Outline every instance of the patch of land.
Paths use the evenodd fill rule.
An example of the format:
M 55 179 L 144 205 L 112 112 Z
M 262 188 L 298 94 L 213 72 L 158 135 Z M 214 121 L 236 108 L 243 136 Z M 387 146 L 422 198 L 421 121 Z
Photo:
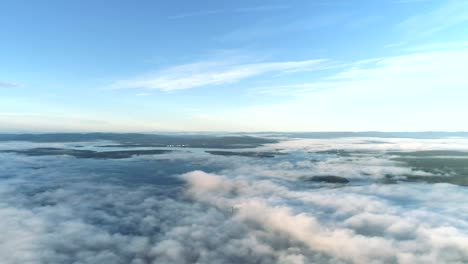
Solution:
M 89 150 L 72 149 L 54 148 L 31 148 L 33 149 L 19 150 L 4 150 L 0 152 L 7 153 L 13 153 L 25 155 L 30 156 L 42 156 L 65 155 L 72 156 L 77 158 L 100 159 L 118 159 L 129 158 L 134 156 L 145 155 L 155 155 L 168 153 L 173 151 L 169 150 L 162 150 L 158 149 L 146 150 L 137 150 L 115 151 L 107 151 L 101 152 Z
M 273 133 L 274 135 L 290 137 L 299 138 L 314 138 L 321 139 L 338 138 L 361 137 L 388 138 L 407 138 L 430 139 L 438 138 L 457 137 L 468 137 L 468 132 L 382 132 L 370 131 L 368 132 L 303 132 L 281 133 Z M 266 133 L 255 133 L 261 135 Z
M 284 153 L 274 152 L 244 152 L 226 151 L 205 151 L 205 152 L 213 155 L 232 156 L 254 157 L 265 158 L 273 158 L 278 155 L 285 155 Z
M 0 134 L 0 141 L 23 141 L 44 143 L 59 142 L 81 142 L 104 141 L 111 141 L 118 144 L 112 147 L 153 147 L 151 146 L 164 147 L 181 146 L 195 148 L 252 148 L 260 146 L 264 144 L 278 142 L 277 140 L 251 136 L 226 136 L 204 135 L 189 135 L 167 134 L 152 134 L 130 133 L 56 133 L 52 134 Z M 110 147 L 111 145 L 106 146 Z
M 455 176 L 421 176 L 409 175 L 405 177 L 407 178 L 406 179 L 402 179 L 402 181 L 413 182 L 437 183 L 448 183 L 463 186 L 468 186 L 468 176 L 459 175 Z
M 416 157 L 434 157 L 438 156 L 443 157 L 452 156 L 456 157 L 457 156 L 464 157 L 462 156 L 468 157 L 468 152 L 463 151 L 449 150 L 429 150 L 425 151 L 420 151 L 400 152 L 387 152 L 387 154 L 394 155 L 402 156 L 409 157 L 407 156 Z
M 318 154 L 335 155 L 340 156 L 347 157 L 351 156 L 353 152 L 341 149 L 334 149 L 336 150 L 331 150 L 317 151 L 312 153 Z
M 111 144 L 107 145 L 99 145 L 95 147 L 110 148 L 133 148 L 152 147 L 167 147 L 167 145 L 161 144 Z M 181 147 L 184 147 L 184 145 L 181 145 Z
M 468 186 L 468 152 L 449 150 L 433 150 L 429 151 L 399 152 L 387 152 L 387 154 L 398 156 L 391 159 L 400 162 L 411 168 L 413 170 L 422 171 L 431 174 L 422 176 L 416 175 L 405 175 L 399 180 L 403 181 L 414 182 L 439 183 L 448 183 L 465 186 Z
M 343 177 L 328 175 L 324 176 L 316 176 L 310 177 L 304 180 L 311 182 L 322 182 L 331 183 L 346 184 L 350 182 L 349 180 Z
M 393 160 L 402 162 L 408 166 L 415 170 L 419 170 L 430 173 L 434 174 L 451 175 L 464 175 L 468 176 L 468 159 L 455 158 L 439 157 L 418 157 L 417 158 L 411 157 L 401 157 L 391 159 Z

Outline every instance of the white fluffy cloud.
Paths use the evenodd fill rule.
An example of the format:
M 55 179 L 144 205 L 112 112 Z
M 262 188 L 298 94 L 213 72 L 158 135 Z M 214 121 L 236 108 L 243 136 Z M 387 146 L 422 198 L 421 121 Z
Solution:
M 382 184 L 377 180 L 388 174 L 397 175 L 410 173 L 424 175 L 389 159 L 384 153 L 388 150 L 408 150 L 449 148 L 466 144 L 462 139 L 440 139 L 436 140 L 347 138 L 349 139 L 309 139 L 288 141 L 259 148 L 258 151 L 282 148 L 288 154 L 277 159 L 214 156 L 198 151 L 177 153 L 152 157 L 140 157 L 124 160 L 105 160 L 77 159 L 70 157 L 29 157 L 0 152 L 0 232 L 2 236 L 0 251 L 3 263 L 157 263 L 387 263 L 463 263 L 468 261 L 468 208 L 465 204 L 468 194 L 465 188 L 458 185 L 413 183 Z M 345 176 L 351 179 L 351 184 L 345 185 L 308 184 L 300 177 L 329 174 Z M 349 156 L 337 157 L 330 155 L 320 160 L 315 151 L 337 148 L 357 152 Z M 6 148 L 26 148 L 24 143 L 7 143 Z M 79 143 L 86 148 L 92 148 L 93 143 Z M 50 146 L 73 147 L 74 143 Z
M 274 243 L 276 237 L 285 239 L 290 246 L 296 244 L 301 253 L 309 251 L 316 256 L 323 254 L 325 262 L 352 263 L 445 263 L 449 261 L 461 263 L 467 260 L 468 235 L 464 230 L 468 223 L 462 220 L 458 215 L 437 213 L 440 208 L 461 199 L 467 193 L 456 191 L 459 187 L 442 184 L 434 186 L 399 186 L 395 185 L 355 187 L 344 189 L 333 189 L 325 191 L 311 191 L 287 190 L 274 184 L 257 186 L 256 182 L 219 177 L 217 185 L 224 187 L 216 188 L 195 182 L 213 182 L 215 176 L 200 172 L 194 172 L 187 175 L 190 186 L 190 192 L 196 199 L 213 204 L 217 207 L 235 208 L 234 222 L 240 225 L 256 223 L 253 232 L 259 237 Z M 418 204 L 415 208 L 407 207 L 407 203 Z M 240 190 L 236 195 L 232 195 L 236 187 Z M 432 198 L 441 198 L 433 205 Z M 300 259 L 308 259 L 308 255 L 302 255 Z M 446 199 L 441 197 L 447 195 Z

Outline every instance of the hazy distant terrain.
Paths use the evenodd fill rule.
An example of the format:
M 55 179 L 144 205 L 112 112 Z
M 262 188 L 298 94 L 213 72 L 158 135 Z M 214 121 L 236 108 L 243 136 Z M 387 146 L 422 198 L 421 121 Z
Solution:
M 0 247 L 1 263 L 312 263 L 468 263 L 468 136 L 464 133 L 368 133 L 275 133 L 204 135 L 111 134 L 107 133 L 77 134 L 0 134 Z
M 107 145 L 107 147 L 120 146 L 124 147 L 167 146 L 180 146 L 198 148 L 202 147 L 207 148 L 233 148 L 254 147 L 266 143 L 271 143 L 276 142 L 275 140 L 257 137 L 245 136 L 230 136 L 196 135 L 167 134 L 163 135 L 158 134 L 120 133 L 63 133 L 59 134 L 0 134 L 0 141 L 21 141 L 42 143 L 67 142 L 81 142 L 104 141 L 109 141 L 115 143 L 114 145 Z

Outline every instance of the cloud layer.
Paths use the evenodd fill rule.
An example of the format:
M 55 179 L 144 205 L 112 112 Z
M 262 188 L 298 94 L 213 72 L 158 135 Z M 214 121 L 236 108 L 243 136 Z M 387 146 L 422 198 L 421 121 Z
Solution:
M 468 262 L 468 207 L 465 202 L 468 197 L 467 189 L 457 185 L 413 183 L 383 184 L 379 181 L 391 173 L 396 176 L 405 174 L 428 175 L 392 160 L 386 153 L 391 150 L 405 151 L 460 146 L 467 148 L 466 139 L 419 140 L 415 139 L 350 138 L 346 139 L 310 139 L 292 140 L 259 148 L 258 151 L 276 149 L 288 154 L 273 158 L 228 157 L 211 155 L 194 149 L 187 149 L 167 155 L 139 157 L 121 160 L 84 160 L 66 156 L 30 157 L 0 152 L 0 232 L 2 236 L 0 255 L 3 263 L 254 263 L 463 263 Z M 347 176 L 352 182 L 347 185 L 313 184 L 303 180 L 303 176 L 330 175 Z M 338 148 L 351 152 L 349 156 L 318 153 Z M 26 148 L 28 143 L 9 143 L 5 148 Z M 99 149 L 93 143 L 81 143 L 83 149 Z M 65 147 L 74 147 L 75 143 L 67 143 Z

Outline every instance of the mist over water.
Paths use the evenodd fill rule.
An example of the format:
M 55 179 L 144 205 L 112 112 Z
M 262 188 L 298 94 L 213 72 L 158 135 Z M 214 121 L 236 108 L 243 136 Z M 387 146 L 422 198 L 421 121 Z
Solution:
M 259 144 L 249 139 L 250 147 L 239 145 L 231 137 L 231 146 L 214 146 L 209 148 L 185 146 L 144 146 L 112 141 L 0 141 L 0 255 L 5 263 L 240 263 L 468 263 L 468 137 L 411 138 L 382 137 L 365 135 L 349 137 L 318 137 L 285 135 L 269 135 L 269 139 Z M 169 150 L 150 154 L 138 151 L 149 149 Z M 135 151 L 128 157 L 122 155 L 122 151 Z

